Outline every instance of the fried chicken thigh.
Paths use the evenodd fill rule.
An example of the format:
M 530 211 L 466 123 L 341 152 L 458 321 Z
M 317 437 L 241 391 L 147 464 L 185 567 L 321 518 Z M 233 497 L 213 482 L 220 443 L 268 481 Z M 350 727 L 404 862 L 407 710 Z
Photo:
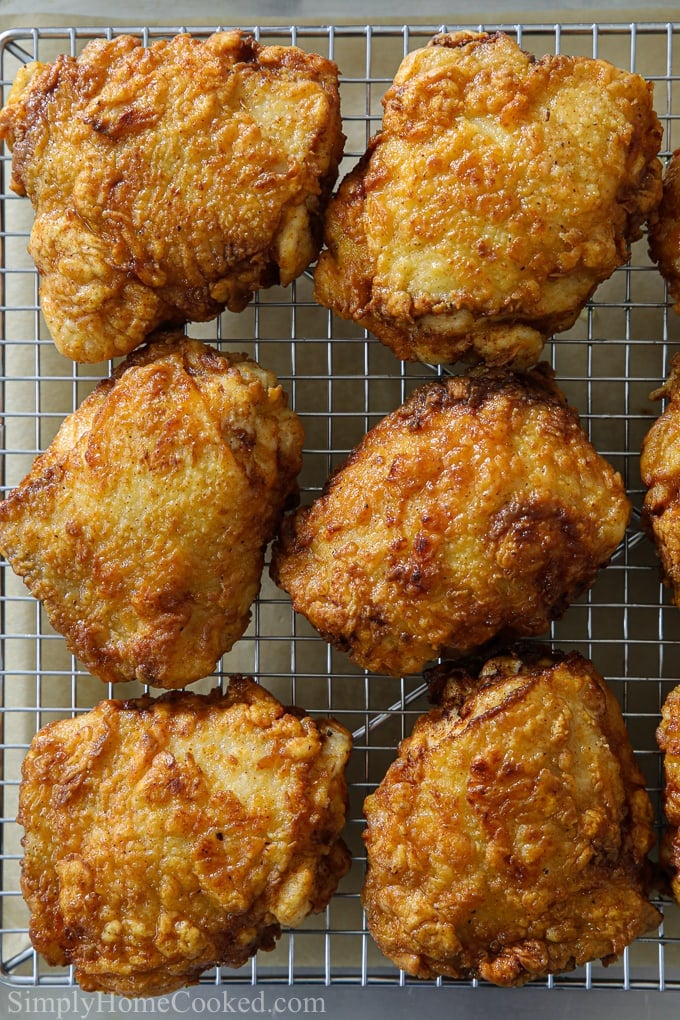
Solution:
M 323 305 L 367 328 L 403 359 L 440 363 L 469 359 L 525 367 L 536 362 L 548 335 L 569 328 L 596 287 L 628 258 L 630 242 L 641 236 L 641 225 L 661 198 L 660 123 L 652 106 L 652 84 L 603 60 L 559 55 L 534 59 L 505 34 L 462 32 L 440 35 L 405 58 L 384 98 L 383 124 L 360 163 L 345 177 L 327 212 L 324 250 L 315 273 L 316 297 Z
M 32 63 L 20 71 L 0 120 L 0 138 L 8 141 L 13 153 L 12 189 L 30 197 L 36 214 L 29 249 L 42 276 L 41 307 L 58 350 L 77 361 L 94 362 L 130 352 L 161 324 L 210 319 L 226 308 L 240 312 L 258 288 L 291 282 L 316 258 L 321 240 L 321 216 L 334 183 L 343 146 L 336 65 L 295 47 L 264 46 L 236 31 L 215 33 L 204 41 L 182 34 L 146 48 L 130 35 L 91 41 L 77 58 L 63 55 L 51 64 Z
M 564 657 L 505 655 L 487 662 L 477 677 L 455 670 L 442 706 L 421 717 L 378 789 L 365 800 L 368 871 L 363 896 L 370 931 L 383 952 L 397 965 L 416 977 L 481 978 L 507 987 L 575 968 L 598 958 L 609 964 L 637 936 L 657 926 L 662 917 L 648 900 L 646 855 L 654 843 L 652 807 L 616 700 L 590 662 L 574 653 Z
M 403 406 L 374 427 L 329 481 L 319 499 L 285 519 L 273 552 L 271 572 L 276 583 L 291 595 L 293 605 L 328 640 L 365 668 L 397 676 L 417 672 L 439 654 L 462 655 L 495 638 L 541 634 L 595 578 L 599 568 L 607 563 L 623 537 L 631 510 L 620 475 L 593 448 L 573 411 L 555 385 L 549 367 L 541 366 L 524 375 L 500 368 L 478 368 L 463 376 L 438 379 L 417 389 Z
M 318 721 L 283 707 L 249 678 L 233 678 L 226 696 L 216 689 L 209 696 L 174 692 L 155 700 L 103 701 L 90 712 L 50 724 L 35 736 L 23 765 L 19 819 L 25 830 L 21 888 L 31 911 L 30 935 L 34 946 L 52 965 L 73 964 L 80 988 L 135 996 L 160 994 L 197 982 L 202 970 L 221 964 L 237 968 L 259 949 L 272 949 L 283 925 L 297 926 L 309 913 L 324 909 L 351 860 L 340 835 L 345 819 L 347 793 L 344 770 L 351 746 L 350 733 L 332 720 Z
M 664 793 L 664 812 L 668 824 L 661 841 L 660 852 L 660 863 L 669 880 L 673 897 L 680 904 L 680 685 L 667 696 L 662 708 L 662 719 L 656 734 L 659 747 L 663 754 L 663 764 L 665 780 Z
M 287 501 L 297 498 L 297 474 L 301 468 L 302 428 L 275 377 L 244 355 L 225 355 L 201 342 L 173 333 L 159 335 L 135 352 L 66 419 L 49 449 L 37 458 L 27 478 L 0 504 L 0 550 L 37 599 L 43 602 L 50 621 L 88 670 L 106 681 L 136 680 L 162 687 L 177 688 L 211 673 L 218 659 L 246 631 L 252 603 L 259 590 L 266 546 L 274 535 Z
M 671 589 L 675 604 L 680 606 L 680 355 L 673 359 L 668 381 L 651 395 L 668 400 L 665 410 L 651 426 L 642 443 L 640 462 L 641 478 L 647 489 L 643 504 L 641 521 L 654 543 L 661 562 L 663 579 Z
M 650 218 L 649 233 L 650 254 L 658 264 L 659 270 L 668 284 L 669 293 L 676 303 L 675 308 L 680 314 L 680 148 L 671 156 L 663 178 L 663 197 L 656 214 Z

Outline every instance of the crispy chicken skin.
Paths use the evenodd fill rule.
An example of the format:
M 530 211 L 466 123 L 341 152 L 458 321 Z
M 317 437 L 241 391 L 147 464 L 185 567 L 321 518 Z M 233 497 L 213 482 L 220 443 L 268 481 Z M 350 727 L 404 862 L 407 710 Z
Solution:
M 657 926 L 662 917 L 648 900 L 646 856 L 653 844 L 653 812 L 617 703 L 593 665 L 575 652 L 565 657 L 514 653 L 488 661 L 476 677 L 454 669 L 443 705 L 420 718 L 379 787 L 365 802 L 368 871 L 363 896 L 370 930 L 382 951 L 397 965 L 416 977 L 481 978 L 502 986 L 518 985 L 600 959 L 609 964 L 638 935 Z
M 664 809 L 667 825 L 662 837 L 660 847 L 660 863 L 662 870 L 669 881 L 672 894 L 676 901 L 680 904 L 680 685 L 670 692 L 662 707 L 662 719 L 656 733 L 658 745 L 664 756 L 663 763 L 665 780 L 664 793 Z
M 647 489 L 643 504 L 641 519 L 643 526 L 654 542 L 661 564 L 663 579 L 672 591 L 674 602 L 680 606 L 680 356 L 676 356 L 673 360 L 669 377 L 665 384 L 651 395 L 655 398 L 667 398 L 666 408 L 649 429 L 641 445 L 640 470 L 642 480 Z
M 128 353 L 159 325 L 212 318 L 223 310 L 242 311 L 256 289 L 277 283 L 288 284 L 316 258 L 321 240 L 321 216 L 335 181 L 343 146 L 336 65 L 295 47 L 264 46 L 236 31 L 219 32 L 202 41 L 183 34 L 146 48 L 129 35 L 89 42 L 77 59 L 64 55 L 51 64 L 32 63 L 20 71 L 0 120 L 0 139 L 6 139 L 13 152 L 12 188 L 32 201 L 36 214 L 29 249 L 42 276 L 41 307 L 58 350 L 77 361 L 93 362 Z
M 202 971 L 215 965 L 240 966 L 259 949 L 272 949 L 283 925 L 298 925 L 308 914 L 324 908 L 349 865 L 350 855 L 340 836 L 345 819 L 347 793 L 344 770 L 351 746 L 351 735 L 332 719 L 315 721 L 295 710 L 287 710 L 249 678 L 232 678 L 226 696 L 216 689 L 209 696 L 180 692 L 130 701 L 104 700 L 90 712 L 46 726 L 35 736 L 23 765 L 19 819 L 25 830 L 21 888 L 31 911 L 30 935 L 34 946 L 53 965 L 73 964 L 80 987 L 134 996 L 161 994 L 197 981 Z
M 52 444 L 0 506 L 0 550 L 37 599 L 43 602 L 49 618 L 87 669 L 105 681 L 136 680 L 171 689 L 211 674 L 217 661 L 245 631 L 260 584 L 266 545 L 273 537 L 286 503 L 297 498 L 297 475 L 300 470 L 303 430 L 275 377 L 244 355 L 228 355 L 179 333 L 165 333 L 138 349 L 66 419 Z
M 656 214 L 650 218 L 649 231 L 650 256 L 658 263 L 659 270 L 668 283 L 669 292 L 675 303 L 675 310 L 680 313 L 680 149 L 676 149 L 672 154 L 664 174 L 663 183 L 663 197 Z
M 537 361 L 547 336 L 570 327 L 597 285 L 628 259 L 630 242 L 640 237 L 642 224 L 661 198 L 661 125 L 653 109 L 651 84 L 602 60 L 558 55 L 535 60 L 506 35 L 466 32 L 440 35 L 405 58 L 384 98 L 383 124 L 360 163 L 345 177 L 326 214 L 325 249 L 315 271 L 316 299 L 343 317 L 361 323 L 403 359 L 440 363 L 468 359 L 525 367 Z
M 620 477 L 591 445 L 577 418 L 554 383 L 550 368 L 545 364 L 523 375 L 504 368 L 477 368 L 463 376 L 438 379 L 417 389 L 403 406 L 374 427 L 329 481 L 320 497 L 284 520 L 274 548 L 271 571 L 275 582 L 291 595 L 293 604 L 323 636 L 364 668 L 397 676 L 420 671 L 424 664 L 442 654 L 459 657 L 495 638 L 541 634 L 594 579 L 623 537 L 631 509 Z

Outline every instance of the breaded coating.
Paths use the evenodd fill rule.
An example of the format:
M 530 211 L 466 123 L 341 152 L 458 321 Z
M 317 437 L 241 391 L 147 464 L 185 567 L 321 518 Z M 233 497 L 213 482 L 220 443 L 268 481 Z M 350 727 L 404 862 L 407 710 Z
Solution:
M 640 471 L 643 484 L 647 489 L 642 508 L 641 523 L 653 541 L 660 559 L 663 580 L 671 589 L 674 603 L 680 606 L 680 356 L 676 356 L 673 360 L 667 382 L 652 394 L 653 398 L 667 398 L 666 408 L 651 426 L 642 442 L 640 461 Z
M 297 501 L 297 475 L 301 466 L 303 429 L 275 376 L 244 355 L 228 355 L 179 333 L 166 333 L 136 351 L 66 419 L 49 449 L 37 458 L 29 474 L 0 505 L 0 550 L 46 610 L 51 623 L 88 670 L 108 682 L 135 680 L 172 689 L 211 674 L 218 660 L 244 633 L 261 580 L 266 545 L 273 537 L 286 504 Z
M 351 860 L 340 835 L 345 819 L 347 793 L 344 770 L 351 746 L 351 735 L 334 720 L 314 720 L 294 710 L 287 710 L 249 678 L 232 678 L 226 696 L 216 688 L 209 696 L 180 692 L 130 701 L 105 700 L 85 714 L 49 724 L 35 736 L 24 763 L 18 820 L 25 828 L 21 889 L 31 911 L 30 934 L 33 945 L 51 965 L 73 964 L 80 988 L 136 996 L 161 994 L 198 981 L 201 971 L 216 965 L 240 966 L 259 949 L 272 949 L 283 925 L 297 926 L 309 913 L 324 909 Z
M 664 792 L 664 811 L 667 824 L 660 843 L 660 862 L 662 870 L 668 878 L 672 894 L 676 901 L 680 904 L 680 685 L 669 693 L 662 707 L 662 720 L 656 732 L 657 741 L 660 749 L 663 753 L 663 764 L 665 781 Z
M 661 198 L 661 126 L 653 107 L 651 84 L 600 59 L 559 55 L 534 59 L 506 35 L 464 31 L 436 36 L 427 46 L 406 55 L 385 98 L 382 130 L 371 140 L 364 158 L 344 179 L 326 216 L 325 243 L 315 274 L 316 298 L 343 318 L 356 320 L 403 359 L 439 363 L 474 360 L 525 367 L 537 362 L 547 336 L 570 327 L 597 286 L 628 258 L 630 242 L 641 236 L 641 226 Z
M 657 212 L 650 218 L 649 229 L 649 239 L 650 253 L 667 283 L 669 292 L 675 303 L 675 310 L 680 314 L 680 149 L 676 149 L 672 154 L 665 171 L 663 181 L 663 196 Z
M 502 986 L 521 985 L 530 980 L 572 969 L 599 958 L 608 965 L 639 935 L 659 925 L 662 916 L 648 900 L 646 856 L 654 842 L 653 810 L 616 700 L 590 662 L 576 653 L 563 656 L 509 654 L 487 662 L 478 677 L 452 671 L 459 689 L 440 707 L 421 717 L 379 787 L 365 801 L 368 871 L 363 896 L 370 931 L 381 949 L 396 965 L 417 977 L 481 978 Z
M 397 676 L 420 671 L 425 663 L 442 654 L 459 657 L 495 638 L 536 635 L 546 630 L 594 580 L 600 567 L 608 562 L 624 535 L 631 509 L 620 475 L 594 450 L 577 417 L 555 385 L 550 367 L 542 365 L 523 375 L 504 368 L 477 368 L 463 376 L 437 379 L 418 388 L 404 404 L 374 427 L 329 481 L 319 499 L 284 520 L 273 553 L 271 575 L 323 637 L 367 669 Z
M 7 141 L 13 153 L 12 189 L 30 198 L 36 211 L 29 250 L 42 277 L 40 304 L 54 341 L 62 353 L 78 361 L 93 362 L 128 353 L 159 325 L 211 319 L 223 310 L 242 311 L 257 288 L 290 283 L 316 258 L 321 240 L 321 217 L 336 178 L 343 145 L 336 64 L 292 46 L 264 46 L 237 31 L 215 33 L 204 41 L 183 34 L 145 46 L 129 35 L 91 41 L 77 58 L 62 55 L 52 64 L 33 63 L 20 70 L 0 120 L 0 138 Z

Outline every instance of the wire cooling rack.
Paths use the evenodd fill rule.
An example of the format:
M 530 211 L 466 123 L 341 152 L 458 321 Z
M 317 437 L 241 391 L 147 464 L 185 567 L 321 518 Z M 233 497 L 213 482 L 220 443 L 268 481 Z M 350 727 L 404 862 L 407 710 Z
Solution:
M 548 636 L 558 648 L 578 650 L 592 659 L 619 698 L 661 827 L 661 762 L 654 736 L 662 700 L 680 678 L 680 614 L 660 582 L 656 555 L 638 525 L 642 492 L 638 465 L 640 442 L 660 408 L 649 400 L 680 344 L 680 317 L 672 311 L 662 279 L 648 260 L 646 238 L 635 243 L 630 262 L 599 288 L 573 328 L 547 344 L 544 354 L 598 449 L 622 472 L 636 511 L 625 540 L 591 591 L 570 609 Z M 461 981 L 414 982 L 382 957 L 368 934 L 359 899 L 364 872 L 362 801 L 381 779 L 417 715 L 428 707 L 423 685 L 416 677 L 397 680 L 367 674 L 327 646 L 291 608 L 288 598 L 271 584 L 266 571 L 250 628 L 213 677 L 195 687 L 205 690 L 235 671 L 251 673 L 285 703 L 297 702 L 313 714 L 333 714 L 354 733 L 355 746 L 349 768 L 351 799 L 347 838 L 354 855 L 353 867 L 325 912 L 283 935 L 274 953 L 261 954 L 238 972 L 209 972 L 206 984 L 364 986 L 436 985 L 456 1008 Z M 306 428 L 301 500 L 307 503 L 366 430 L 403 401 L 413 388 L 442 369 L 402 364 L 385 347 L 354 325 L 340 321 L 315 303 L 309 273 L 289 288 L 261 292 L 244 313 L 189 327 L 189 332 L 229 350 L 245 350 L 278 374 Z M 3 563 L 0 596 L 2 655 L 2 853 L 0 857 L 0 977 L 15 988 L 72 986 L 71 970 L 48 967 L 32 952 L 27 933 L 27 912 L 19 892 L 20 832 L 15 820 L 21 762 L 34 732 L 49 721 L 88 709 L 103 697 L 132 697 L 143 690 L 132 683 L 109 689 L 84 672 L 49 625 L 41 608 Z M 0 268 L 0 346 L 3 413 L 3 491 L 16 485 L 63 421 L 112 365 L 76 366 L 56 353 L 38 309 L 38 279 L 26 248 L 32 217 L 29 203 L 9 191 L 10 155 L 2 153 L 2 264 Z M 266 43 L 295 44 L 334 58 L 340 67 L 346 150 L 341 175 L 354 164 L 381 120 L 381 100 L 403 55 L 449 25 L 245 28 Z M 497 25 L 538 56 L 552 52 L 601 56 L 654 82 L 656 106 L 664 128 L 663 158 L 680 144 L 680 24 Z M 608 969 L 596 963 L 541 984 L 553 989 L 680 989 L 680 910 L 664 901 L 665 921 L 659 932 L 638 940 Z M 60 52 L 78 53 L 90 38 L 130 31 L 146 43 L 180 32 L 181 28 L 13 29 L 0 36 L 0 75 L 4 101 L 20 64 L 32 59 L 51 60 Z M 475 995 L 493 997 L 497 992 L 482 984 Z M 190 29 L 203 37 L 213 29 Z

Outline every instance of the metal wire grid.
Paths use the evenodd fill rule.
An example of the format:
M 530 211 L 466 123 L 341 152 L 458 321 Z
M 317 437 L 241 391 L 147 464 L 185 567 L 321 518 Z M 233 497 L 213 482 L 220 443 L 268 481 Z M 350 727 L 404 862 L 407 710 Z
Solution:
M 270 583 L 266 571 L 251 626 L 214 677 L 195 686 L 205 690 L 234 671 L 251 673 L 283 701 L 299 703 L 313 713 L 332 714 L 354 732 L 355 746 L 349 770 L 351 799 L 347 838 L 353 850 L 354 866 L 325 912 L 283 936 L 273 954 L 262 954 L 238 972 L 209 972 L 205 982 L 406 984 L 412 981 L 383 958 L 368 935 L 359 899 L 365 862 L 361 838 L 363 797 L 379 782 L 416 716 L 427 707 L 423 685 L 417 678 L 391 679 L 367 675 L 325 644 L 291 608 L 288 599 Z M 244 349 L 278 374 L 307 430 L 301 496 L 308 502 L 367 429 L 403 401 L 413 387 L 442 369 L 403 364 L 364 331 L 339 320 L 315 304 L 307 273 L 290 288 L 261 292 L 245 312 L 188 328 L 190 333 L 232 350 Z M 644 239 L 635 245 L 630 262 L 600 287 L 575 326 L 548 344 L 545 353 L 598 449 L 621 471 L 637 509 L 643 496 L 638 467 L 639 445 L 659 407 L 649 402 L 649 392 L 659 384 L 680 341 L 680 318 L 671 311 L 663 282 L 648 259 Z M 59 986 L 74 984 L 70 969 L 47 968 L 30 948 L 19 887 L 20 834 L 14 822 L 21 762 L 33 733 L 50 720 L 86 710 L 103 697 L 121 694 L 85 674 L 49 625 L 41 608 L 3 563 L 0 596 L 2 655 L 2 819 L 0 902 L 0 973 L 5 984 Z M 637 510 L 624 542 L 593 588 L 551 630 L 556 647 L 578 649 L 593 660 L 619 697 L 661 826 L 661 763 L 654 736 L 662 700 L 680 678 L 679 613 L 660 584 L 656 556 L 640 530 Z M 28 202 L 9 191 L 10 155 L 1 155 L 2 262 L 0 272 L 3 492 L 16 485 L 62 422 L 112 365 L 77 366 L 56 354 L 39 311 L 37 275 L 25 249 L 32 220 Z M 381 99 L 403 54 L 450 26 L 245 27 L 263 42 L 291 43 L 328 55 L 339 63 L 347 145 L 342 174 L 356 161 L 381 120 Z M 636 71 L 655 83 L 655 100 L 665 131 L 663 157 L 680 144 L 680 24 L 497 25 L 534 53 L 559 52 L 600 56 Z M 664 901 L 665 922 L 657 935 L 640 939 L 608 970 L 596 964 L 546 982 L 550 987 L 680 989 L 680 911 Z M 15 29 L 0 35 L 0 80 L 4 102 L 19 65 L 31 59 L 51 60 L 60 52 L 78 53 L 90 38 L 130 31 L 146 43 L 182 30 L 177 28 Z M 125 685 L 125 696 L 136 696 L 137 685 Z M 194 35 L 207 35 L 213 28 L 190 28 Z

